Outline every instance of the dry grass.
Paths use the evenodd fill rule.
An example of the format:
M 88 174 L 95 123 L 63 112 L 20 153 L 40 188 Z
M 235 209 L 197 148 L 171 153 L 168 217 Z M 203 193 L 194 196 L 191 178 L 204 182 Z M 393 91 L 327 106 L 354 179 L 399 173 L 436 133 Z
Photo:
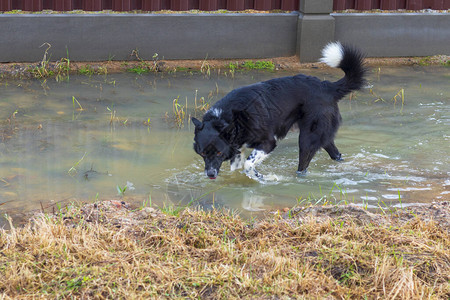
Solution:
M 287 219 L 277 216 L 270 216 L 260 221 L 247 221 L 227 212 L 183 210 L 177 217 L 175 212 L 166 209 L 165 213 L 148 207 L 134 212 L 116 200 L 79 207 L 71 207 L 64 214 L 36 216 L 26 227 L 0 231 L 0 279 L 0 298 L 120 298 L 142 298 L 267 299 L 309 298 L 332 299 L 448 299 L 450 295 L 450 240 L 448 231 L 432 222 L 425 222 L 415 218 L 403 223 L 357 222 L 349 218 L 319 219 L 305 216 Z

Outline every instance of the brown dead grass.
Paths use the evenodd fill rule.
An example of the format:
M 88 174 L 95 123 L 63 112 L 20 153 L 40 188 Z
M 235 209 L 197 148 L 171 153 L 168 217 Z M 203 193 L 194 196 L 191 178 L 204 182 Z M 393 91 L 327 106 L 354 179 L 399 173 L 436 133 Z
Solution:
M 28 299 L 33 298 L 145 298 L 266 299 L 290 298 L 353 299 L 448 299 L 450 295 L 450 233 L 435 222 L 414 218 L 398 222 L 386 222 L 391 217 L 381 216 L 384 221 L 366 219 L 361 223 L 350 215 L 331 215 L 327 219 L 314 217 L 311 213 L 296 211 L 294 217 L 269 216 L 260 221 L 246 221 L 235 215 L 221 211 L 205 212 L 186 209 L 176 217 L 177 211 L 162 211 L 148 207 L 133 211 L 125 204 L 114 200 L 81 206 L 70 207 L 67 212 L 51 215 L 38 215 L 24 227 L 0 232 L 0 298 Z

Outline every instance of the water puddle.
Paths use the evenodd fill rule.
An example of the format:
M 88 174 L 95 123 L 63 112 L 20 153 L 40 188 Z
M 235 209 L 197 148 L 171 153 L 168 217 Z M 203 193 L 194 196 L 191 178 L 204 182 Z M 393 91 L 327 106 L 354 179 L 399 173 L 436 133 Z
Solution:
M 340 163 L 330 160 L 325 151 L 319 152 L 312 161 L 307 176 L 295 177 L 298 157 L 297 132 L 292 131 L 260 168 L 261 173 L 274 175 L 275 180 L 262 184 L 253 181 L 237 171 L 229 172 L 229 164 L 225 164 L 218 179 L 213 181 L 204 177 L 202 161 L 192 150 L 193 128 L 188 120 L 189 116 L 201 116 L 206 103 L 214 103 L 233 88 L 274 77 L 292 75 L 286 72 L 273 73 L 267 72 L 223 74 L 206 77 L 201 74 L 114 74 L 103 77 L 71 76 L 68 82 L 57 83 L 52 80 L 3 81 L 0 85 L 0 213 L 16 214 L 38 209 L 55 209 L 71 201 L 92 201 L 96 199 L 123 199 L 139 204 L 151 202 L 158 205 L 200 205 L 205 208 L 223 206 L 250 213 L 308 203 L 356 203 L 369 207 L 404 205 L 450 198 L 450 156 L 449 151 L 450 129 L 450 69 L 443 67 L 384 67 L 371 69 L 369 87 L 339 102 L 344 122 L 338 133 L 336 142 L 345 160 Z M 342 74 L 337 70 L 305 70 L 305 73 L 332 80 L 339 78 Z

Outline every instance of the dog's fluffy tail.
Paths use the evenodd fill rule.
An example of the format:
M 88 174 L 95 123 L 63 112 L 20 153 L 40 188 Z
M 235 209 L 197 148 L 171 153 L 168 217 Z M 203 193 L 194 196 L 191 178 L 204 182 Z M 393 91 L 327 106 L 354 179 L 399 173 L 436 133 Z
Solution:
M 365 81 L 364 77 L 366 73 L 366 69 L 364 65 L 364 56 L 362 52 L 357 49 L 347 45 L 343 45 L 339 42 L 332 43 L 329 43 L 322 51 L 322 57 L 320 61 L 325 63 L 331 67 L 342 69 L 345 73 L 344 77 L 335 83 L 337 89 L 336 100 L 340 99 L 352 91 L 360 89 L 364 85 Z

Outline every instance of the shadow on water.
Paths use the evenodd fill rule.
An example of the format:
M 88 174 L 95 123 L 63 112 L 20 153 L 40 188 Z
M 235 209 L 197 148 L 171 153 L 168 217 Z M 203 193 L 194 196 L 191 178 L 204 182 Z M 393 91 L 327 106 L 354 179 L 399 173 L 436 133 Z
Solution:
M 200 117 L 208 107 L 234 88 L 269 78 L 291 75 L 285 72 L 262 72 L 213 75 L 209 77 L 199 74 L 116 74 L 105 77 L 72 76 L 68 82 L 10 81 L 0 83 L 0 213 L 18 214 L 38 209 L 51 210 L 72 201 L 93 201 L 99 199 L 123 199 L 139 204 L 150 202 L 159 205 L 197 205 L 206 209 L 223 206 L 249 214 L 307 203 L 357 203 L 366 207 L 397 206 L 450 198 L 449 160 L 450 118 L 449 69 L 444 67 L 385 67 L 372 69 L 369 87 L 339 102 L 344 122 L 335 141 L 346 159 L 341 163 L 331 161 L 324 152 L 319 152 L 311 163 L 308 175 L 300 178 L 295 176 L 297 161 L 297 132 L 291 132 L 259 169 L 264 174 L 271 174 L 278 179 L 264 184 L 254 182 L 238 171 L 230 172 L 228 163 L 222 167 L 221 175 L 214 181 L 205 178 L 201 159 L 192 151 L 193 129 L 188 120 L 192 116 Z M 338 79 L 342 74 L 337 70 L 305 70 L 305 73 L 331 80 Z

